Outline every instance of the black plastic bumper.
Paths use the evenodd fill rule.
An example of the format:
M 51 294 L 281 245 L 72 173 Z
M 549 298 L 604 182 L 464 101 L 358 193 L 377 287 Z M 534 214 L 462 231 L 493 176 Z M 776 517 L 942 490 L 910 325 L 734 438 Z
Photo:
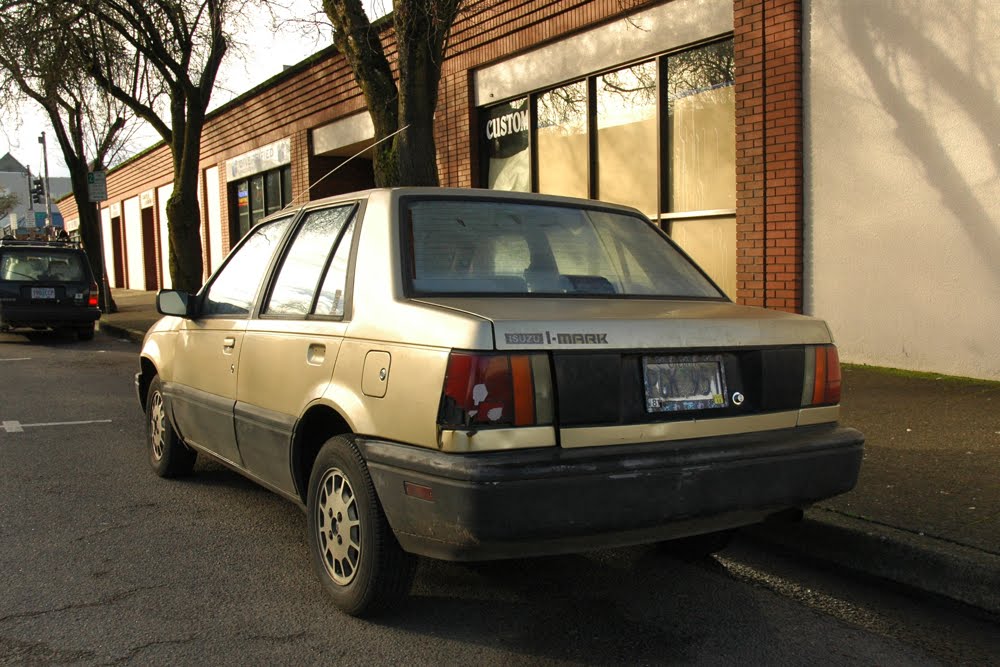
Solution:
M 15 329 L 20 328 L 42 328 L 77 327 L 93 323 L 101 317 L 100 309 L 80 306 L 12 306 L 6 305 L 0 308 L 0 327 Z
M 372 440 L 359 440 L 387 518 L 404 550 L 446 560 L 475 560 L 563 553 L 657 541 L 751 524 L 788 508 L 800 508 L 853 489 L 857 481 L 863 450 L 863 434 L 853 429 L 824 425 L 717 438 L 577 449 L 553 448 L 458 455 Z M 404 493 L 404 481 L 432 488 L 433 502 Z

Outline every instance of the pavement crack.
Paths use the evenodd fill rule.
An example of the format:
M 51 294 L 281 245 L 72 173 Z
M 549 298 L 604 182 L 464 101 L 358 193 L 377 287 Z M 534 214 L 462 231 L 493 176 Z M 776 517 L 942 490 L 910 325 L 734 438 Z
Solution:
M 132 647 L 128 650 L 127 654 L 107 663 L 108 665 L 132 663 L 140 653 L 152 647 L 168 645 L 178 645 L 189 644 L 197 641 L 197 636 L 190 635 L 182 638 L 157 640 Z
M 118 592 L 96 601 L 76 603 L 54 608 L 21 612 L 0 616 L 0 623 L 16 620 L 34 618 L 65 611 L 85 609 L 108 606 L 129 598 L 138 593 L 158 589 L 167 588 L 167 584 L 152 586 L 143 586 Z

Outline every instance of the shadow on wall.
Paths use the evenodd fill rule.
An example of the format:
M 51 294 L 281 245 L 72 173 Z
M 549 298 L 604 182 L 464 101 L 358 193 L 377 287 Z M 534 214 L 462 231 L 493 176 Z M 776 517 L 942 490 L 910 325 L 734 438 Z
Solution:
M 908 90 L 903 81 L 906 74 L 921 77 L 929 97 L 947 95 L 961 109 L 982 135 L 984 145 L 989 146 L 993 167 L 992 180 L 1000 179 L 1000 108 L 997 98 L 998 82 L 994 82 L 989 62 L 975 62 L 976 54 L 991 54 L 998 48 L 997 33 L 984 4 L 994 0 L 968 0 L 960 6 L 949 2 L 947 8 L 950 17 L 960 16 L 965 24 L 966 52 L 969 56 L 964 69 L 956 64 L 956 55 L 945 51 L 920 30 L 917 20 L 929 6 L 921 1 L 889 3 L 857 2 L 841 3 L 841 18 L 848 45 L 863 68 L 882 107 L 896 122 L 896 136 L 923 168 L 929 184 L 938 190 L 943 204 L 954 214 L 989 267 L 1000 278 L 1000 224 L 991 217 L 991 210 L 979 199 L 948 152 L 932 121 L 930 111 L 917 107 L 918 97 Z

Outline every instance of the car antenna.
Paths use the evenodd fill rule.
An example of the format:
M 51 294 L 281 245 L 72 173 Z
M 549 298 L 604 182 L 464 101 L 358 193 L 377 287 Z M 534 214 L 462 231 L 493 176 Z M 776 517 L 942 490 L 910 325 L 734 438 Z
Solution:
M 374 147 L 402 132 L 409 128 L 410 123 L 401 128 L 364 148 L 345 160 L 311 184 L 304 192 L 295 197 L 280 210 L 284 210 L 292 206 L 303 195 L 307 195 L 315 186 L 338 170 L 352 160 Z

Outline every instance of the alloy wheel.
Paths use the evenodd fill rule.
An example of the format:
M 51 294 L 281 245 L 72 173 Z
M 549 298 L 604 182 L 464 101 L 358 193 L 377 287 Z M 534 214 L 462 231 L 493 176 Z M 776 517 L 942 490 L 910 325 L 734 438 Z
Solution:
M 325 472 L 320 486 L 317 507 L 317 519 L 316 530 L 323 560 L 328 574 L 336 584 L 345 586 L 351 583 L 356 575 L 362 554 L 361 539 L 361 525 L 357 500 L 350 481 L 342 470 L 334 467 Z

